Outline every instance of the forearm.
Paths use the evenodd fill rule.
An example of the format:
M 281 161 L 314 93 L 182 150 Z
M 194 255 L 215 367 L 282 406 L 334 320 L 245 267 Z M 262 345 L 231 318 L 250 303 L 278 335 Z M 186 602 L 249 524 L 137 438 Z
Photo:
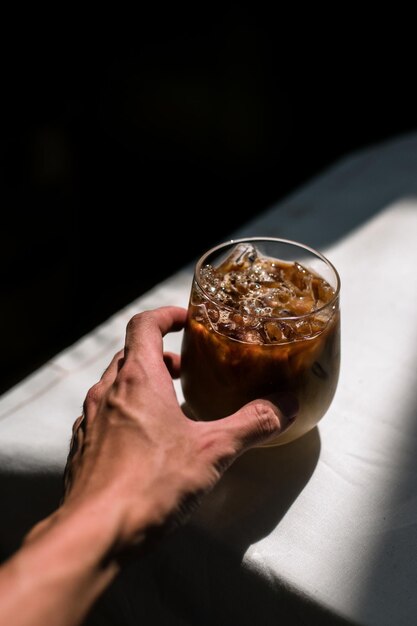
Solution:
M 72 512 L 63 508 L 44 521 L 29 534 L 21 549 L 0 570 L 0 626 L 43 626 L 47 624 L 54 626 L 74 626 L 81 623 L 94 602 L 118 573 L 119 567 L 116 560 L 112 555 L 118 532 L 116 519 L 109 519 L 99 507 L 89 506 Z

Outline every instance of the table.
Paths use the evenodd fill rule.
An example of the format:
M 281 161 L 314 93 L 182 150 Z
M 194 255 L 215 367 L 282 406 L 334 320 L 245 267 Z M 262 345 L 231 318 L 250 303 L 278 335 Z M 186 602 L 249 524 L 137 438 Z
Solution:
M 236 462 L 188 525 L 162 543 L 154 553 L 128 567 L 91 614 L 88 624 L 262 624 L 416 624 L 417 614 L 417 382 L 417 133 L 351 155 L 233 234 L 280 236 L 303 241 L 323 251 L 339 269 L 342 281 L 342 365 L 340 382 L 334 402 L 319 426 L 306 437 L 283 448 L 250 451 Z M 134 312 L 166 304 L 186 305 L 192 270 L 187 267 L 127 307 L 2 397 L 0 404 L 0 550 L 4 556 L 14 548 L 29 525 L 50 511 L 58 500 L 72 422 L 79 412 L 86 391 L 96 380 L 122 341 L 125 324 Z M 179 350 L 181 335 L 169 335 L 166 348 Z

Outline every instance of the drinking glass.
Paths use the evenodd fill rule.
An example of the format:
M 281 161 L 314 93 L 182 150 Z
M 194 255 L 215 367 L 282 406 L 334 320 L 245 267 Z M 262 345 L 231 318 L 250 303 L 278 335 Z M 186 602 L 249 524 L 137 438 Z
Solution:
M 265 445 L 280 445 L 291 441 L 305 434 L 315 426 L 329 408 L 337 386 L 340 362 L 340 321 L 339 302 L 340 280 L 336 269 L 322 254 L 303 244 L 283 239 L 264 237 L 255 237 L 229 241 L 213 248 L 204 254 L 196 264 L 182 346 L 181 381 L 187 413 L 195 420 L 215 420 L 231 414 L 250 401 L 261 398 L 279 401 L 279 395 L 286 391 L 294 394 L 300 407 L 297 418 L 287 431 Z M 257 287 L 263 293 L 258 302 L 253 296 L 249 307 L 245 307 L 245 298 L 239 300 L 239 308 L 228 295 L 249 289 L 255 294 Z M 276 268 L 275 283 L 268 274 L 263 274 L 262 259 L 266 259 L 269 268 Z M 227 276 L 227 290 L 223 289 L 221 268 L 233 267 Z M 277 278 L 282 270 L 286 277 L 278 285 Z M 246 268 L 245 281 L 239 271 L 241 266 Z M 292 306 L 286 311 L 286 299 Z

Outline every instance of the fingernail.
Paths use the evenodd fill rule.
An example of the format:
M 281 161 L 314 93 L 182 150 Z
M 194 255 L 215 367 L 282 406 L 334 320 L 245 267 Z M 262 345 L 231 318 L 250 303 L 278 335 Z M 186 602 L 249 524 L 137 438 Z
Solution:
M 293 393 L 283 393 L 275 396 L 272 400 L 280 410 L 283 416 L 289 424 L 294 421 L 298 413 L 299 409 L 299 405 L 298 401 L 296 397 Z

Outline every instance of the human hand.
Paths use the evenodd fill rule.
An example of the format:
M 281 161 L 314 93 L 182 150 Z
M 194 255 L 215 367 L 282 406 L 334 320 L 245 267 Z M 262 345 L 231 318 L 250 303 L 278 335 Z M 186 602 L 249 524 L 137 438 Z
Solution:
M 65 493 L 61 507 L 39 523 L 28 533 L 21 548 L 0 570 L 0 623 L 20 626 L 35 626 L 52 623 L 62 626 L 79 626 L 94 602 L 120 571 L 120 557 L 129 547 L 148 547 L 151 539 L 184 520 L 203 495 L 214 486 L 227 466 L 243 451 L 278 434 L 291 423 L 294 410 L 293 402 L 286 402 L 286 416 L 266 400 L 255 401 L 228 417 L 212 422 L 193 422 L 184 415 L 177 401 L 171 377 L 179 375 L 180 361 L 178 355 L 164 354 L 162 338 L 167 332 L 182 329 L 187 311 L 173 307 L 166 307 L 137 315 L 128 324 L 124 350 L 116 355 L 98 383 L 88 392 L 82 417 L 76 421 L 65 476 Z
M 254 401 L 227 418 L 209 422 L 195 422 L 186 417 L 177 401 L 171 377 L 179 376 L 180 356 L 170 354 L 164 355 L 162 337 L 168 332 L 181 330 L 185 322 L 186 310 L 174 307 L 165 307 L 135 315 L 127 326 L 125 349 L 116 355 L 98 383 L 91 388 L 86 397 L 83 416 L 76 421 L 65 476 L 64 511 L 88 507 L 95 514 L 112 519 L 115 530 L 114 550 L 118 551 L 139 544 L 183 521 L 196 505 L 202 496 L 214 486 L 222 474 L 238 455 L 253 446 L 264 442 L 280 433 L 292 422 L 295 407 L 287 403 L 286 415 L 266 400 Z

